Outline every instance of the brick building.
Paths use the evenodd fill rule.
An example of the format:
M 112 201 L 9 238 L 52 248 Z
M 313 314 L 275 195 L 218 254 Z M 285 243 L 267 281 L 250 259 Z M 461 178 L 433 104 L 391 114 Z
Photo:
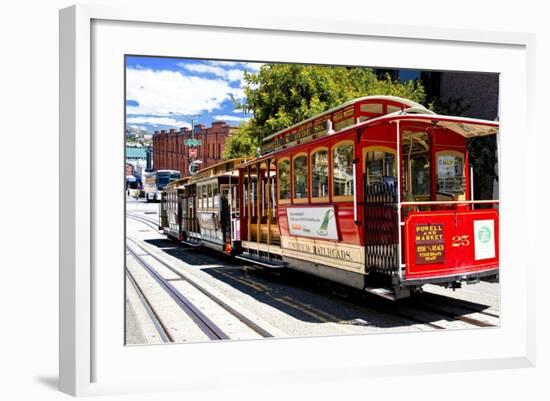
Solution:
M 184 140 L 192 138 L 192 131 L 187 128 L 181 128 L 179 131 L 175 129 L 165 130 L 155 132 L 152 139 L 153 147 L 153 170 L 170 169 L 180 171 L 182 177 L 189 175 L 189 147 L 185 145 Z M 197 155 L 196 160 L 202 160 L 201 169 L 217 163 L 222 160 L 226 139 L 234 133 L 239 128 L 230 126 L 226 122 L 218 121 L 213 123 L 211 127 L 207 128 L 201 124 L 195 125 L 195 138 L 200 140 L 201 144 L 197 149 Z
M 498 118 L 499 96 L 499 75 L 495 73 L 479 73 L 457 72 L 435 72 L 423 72 L 419 75 L 425 86 L 427 94 L 445 101 L 450 98 L 462 98 L 469 109 L 465 114 L 466 117 L 494 120 Z
M 434 98 L 443 101 L 447 101 L 450 99 L 462 99 L 465 105 L 470 107 L 463 115 L 467 117 L 491 120 L 498 119 L 499 95 L 499 74 L 495 73 L 473 72 L 435 71 L 421 71 L 386 69 L 374 69 L 375 73 L 380 77 L 384 77 L 387 73 L 394 80 L 398 80 L 402 73 L 408 72 L 406 79 L 412 79 L 419 78 L 422 82 L 425 88 L 426 93 L 429 99 Z

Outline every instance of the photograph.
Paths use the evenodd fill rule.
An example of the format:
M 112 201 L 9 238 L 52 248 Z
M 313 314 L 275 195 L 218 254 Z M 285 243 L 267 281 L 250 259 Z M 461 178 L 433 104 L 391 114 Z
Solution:
M 124 56 L 125 164 L 121 195 L 125 200 L 125 266 L 119 266 L 124 277 L 125 342 L 126 346 L 228 340 L 250 340 L 451 330 L 491 330 L 500 328 L 499 237 L 499 73 L 418 69 L 383 66 L 305 64 L 255 60 L 223 60 L 128 54 Z

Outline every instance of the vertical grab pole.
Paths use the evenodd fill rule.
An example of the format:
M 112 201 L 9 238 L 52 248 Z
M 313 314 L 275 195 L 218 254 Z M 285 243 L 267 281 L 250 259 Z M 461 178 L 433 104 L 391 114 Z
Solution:
M 474 171 L 472 166 L 470 166 L 470 201 L 473 201 L 474 199 L 474 175 L 473 177 Z M 475 210 L 473 209 L 475 208 L 473 203 L 471 203 L 471 210 Z
M 271 200 L 271 177 L 270 173 L 271 163 L 271 159 L 268 158 L 266 161 L 267 181 L 267 189 L 266 193 L 267 207 L 267 239 L 268 253 L 268 257 L 270 257 L 269 253 L 271 240 L 271 207 L 272 209 Z
M 357 185 L 356 166 L 358 161 L 355 157 L 352 162 L 353 172 L 353 188 L 354 194 L 353 198 L 354 216 L 354 222 L 357 226 L 359 223 L 358 219 L 357 206 L 357 193 L 356 189 Z
M 252 227 L 251 220 L 251 192 L 250 194 L 251 188 L 251 179 L 250 166 L 248 166 L 247 169 L 247 194 L 246 198 L 247 204 L 247 237 L 249 244 L 251 241 L 251 231 Z
M 232 175 L 232 171 L 229 176 L 229 189 L 228 198 L 227 200 L 229 204 L 229 220 L 230 226 L 229 224 L 230 236 L 230 243 L 232 247 L 233 245 L 234 234 L 233 229 L 233 208 L 232 204 L 233 200 Z
M 262 191 L 262 187 L 263 185 L 261 177 L 261 161 L 256 164 L 257 181 L 256 188 L 257 193 L 256 196 L 257 203 L 256 201 L 256 215 L 257 221 L 256 226 L 257 234 L 256 232 L 257 251 L 259 257 L 260 252 L 259 247 L 260 247 L 259 243 L 261 242 L 261 209 L 264 206 L 259 204 L 263 201 Z
M 402 185 L 401 174 L 401 143 L 400 126 L 400 122 L 398 119 L 396 122 L 396 129 L 397 169 L 397 192 L 396 190 L 397 198 L 397 216 L 398 244 L 397 248 L 398 258 L 398 276 L 401 282 L 403 278 L 402 263 L 402 238 L 401 225 L 402 227 L 401 218 L 401 189 Z

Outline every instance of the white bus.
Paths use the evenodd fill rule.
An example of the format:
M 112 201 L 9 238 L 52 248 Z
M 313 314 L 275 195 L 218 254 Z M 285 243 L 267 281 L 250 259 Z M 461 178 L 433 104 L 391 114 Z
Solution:
M 161 192 L 164 187 L 169 183 L 176 180 L 181 178 L 179 171 L 175 170 L 160 170 L 146 173 L 144 181 L 144 186 L 145 198 L 147 202 L 156 201 L 160 201 L 161 197 Z

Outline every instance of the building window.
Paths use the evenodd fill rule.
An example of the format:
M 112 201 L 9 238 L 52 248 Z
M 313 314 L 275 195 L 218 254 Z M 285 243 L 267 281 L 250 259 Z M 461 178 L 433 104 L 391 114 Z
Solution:
M 332 157 L 333 175 L 332 183 L 333 187 L 333 195 L 336 200 L 349 200 L 354 194 L 353 166 L 354 152 L 354 145 L 350 142 L 344 142 L 336 145 L 333 149 L 333 159 Z
M 311 198 L 321 198 L 328 199 L 328 184 L 329 178 L 328 174 L 329 170 L 328 163 L 328 149 L 324 148 L 319 150 L 315 150 L 311 155 L 311 185 L 312 189 Z
M 286 200 L 291 198 L 290 183 L 290 162 L 288 158 L 287 159 L 283 159 L 279 161 L 278 166 L 278 183 L 279 199 Z

